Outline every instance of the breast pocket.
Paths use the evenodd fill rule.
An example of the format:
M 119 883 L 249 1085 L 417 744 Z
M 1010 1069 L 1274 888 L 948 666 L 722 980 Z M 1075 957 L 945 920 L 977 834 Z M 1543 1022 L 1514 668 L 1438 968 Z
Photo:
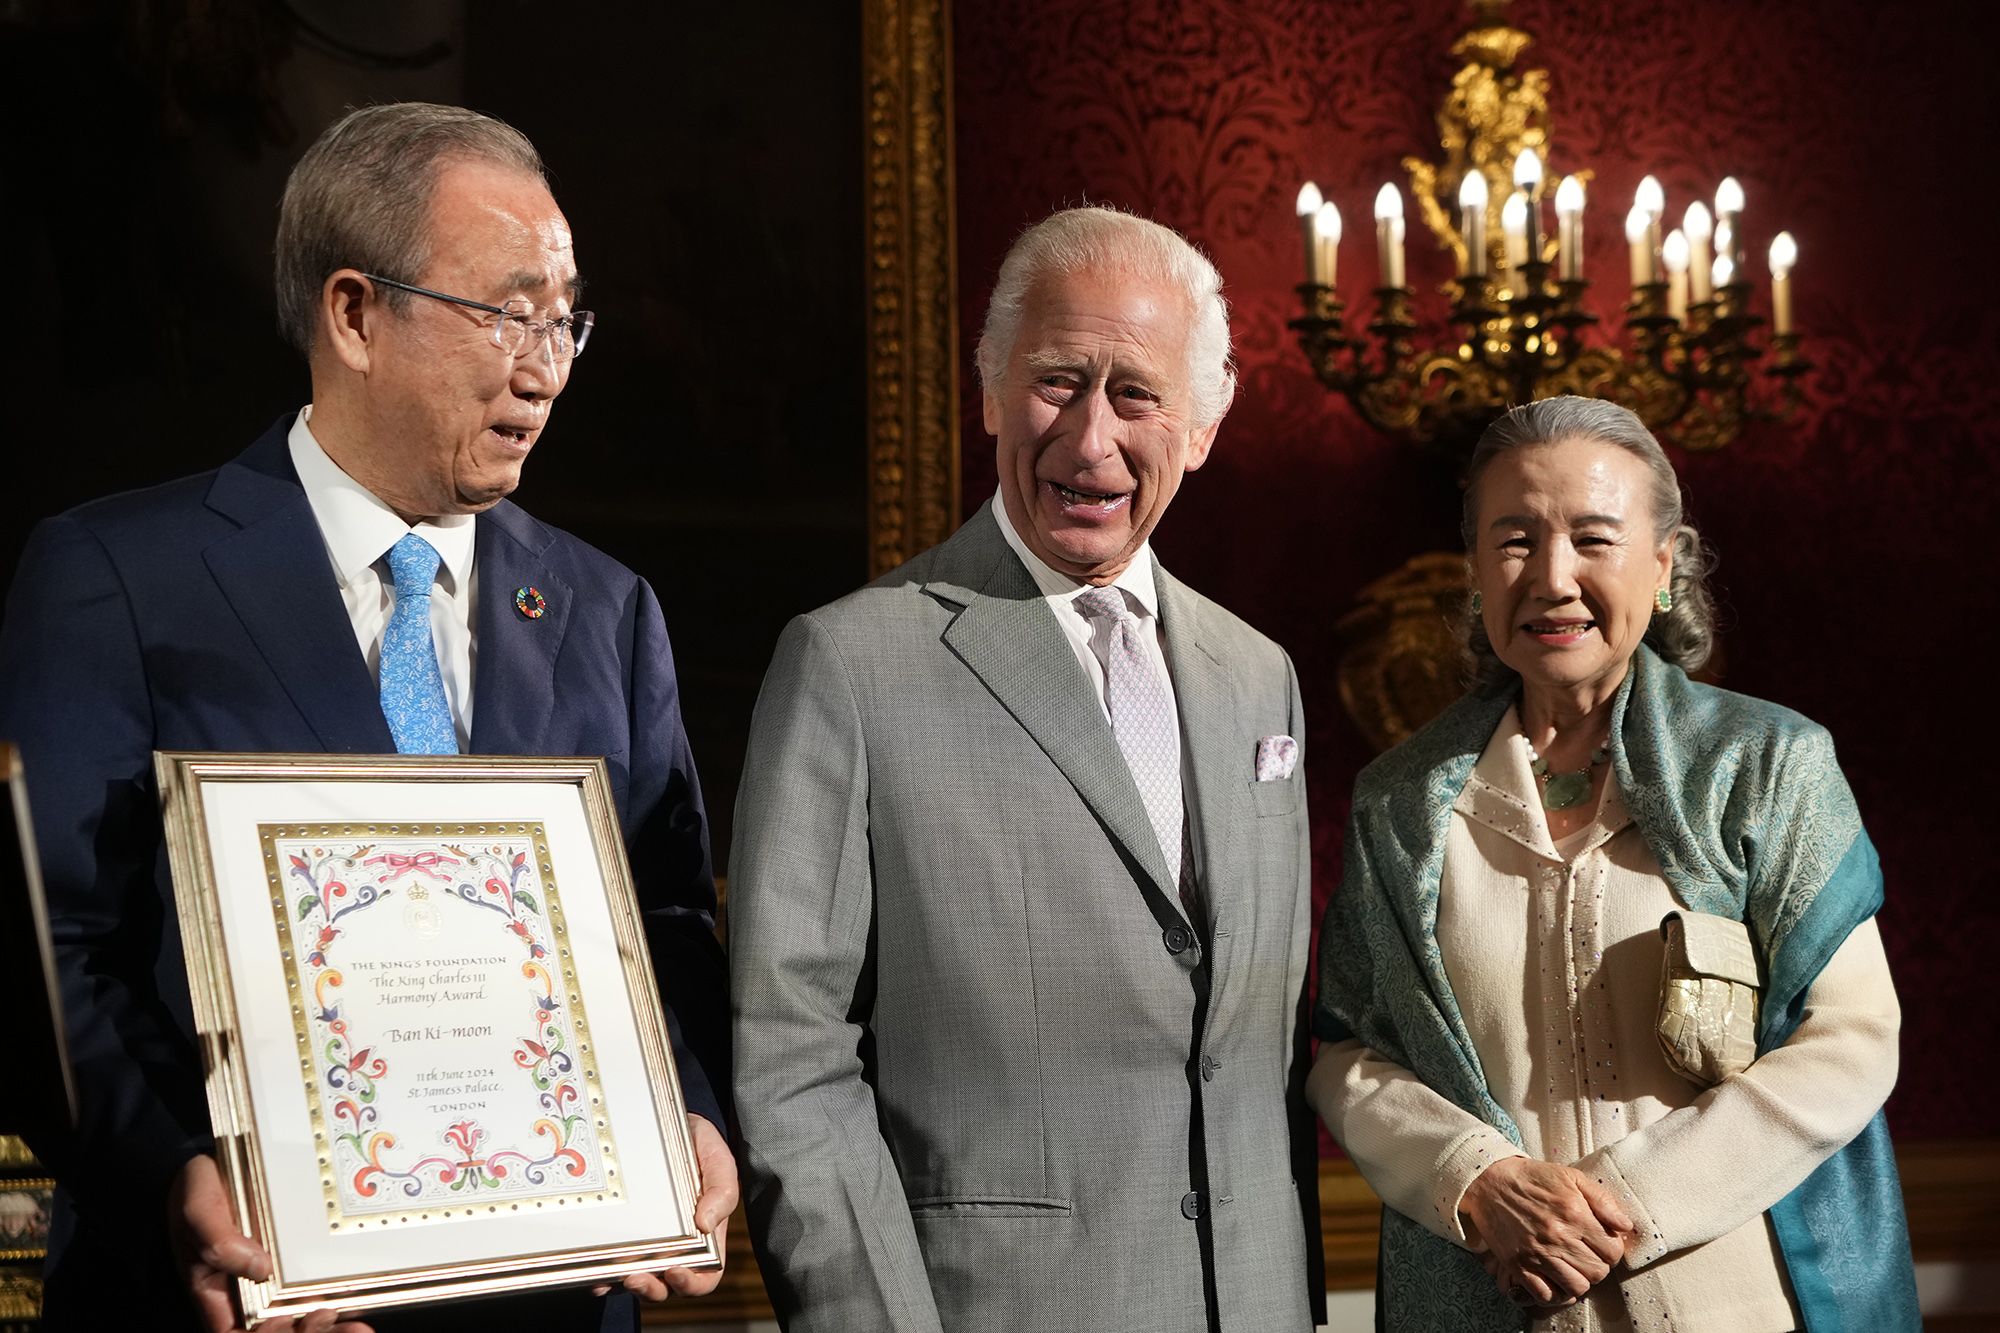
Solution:
M 1066 1218 L 1072 1213 L 1071 1201 L 1064 1198 L 1027 1196 L 978 1195 L 974 1196 L 937 1196 L 909 1200 L 909 1210 L 917 1221 L 952 1219 L 972 1220 L 997 1217 Z
M 1303 781 L 1300 773 L 1296 770 L 1290 777 L 1271 781 L 1252 781 L 1249 786 L 1253 804 L 1259 817 L 1273 818 L 1297 814 L 1303 795 Z

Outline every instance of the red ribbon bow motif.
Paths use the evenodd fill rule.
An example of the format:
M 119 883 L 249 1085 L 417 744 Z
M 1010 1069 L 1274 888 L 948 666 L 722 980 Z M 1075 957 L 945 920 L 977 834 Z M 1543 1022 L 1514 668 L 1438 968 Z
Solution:
M 419 872 L 436 881 L 449 883 L 451 876 L 434 868 L 440 865 L 456 867 L 462 863 L 433 850 L 412 854 L 385 853 L 366 859 L 362 864 L 372 866 L 382 865 L 388 867 L 380 878 L 383 883 L 392 882 L 412 872 Z

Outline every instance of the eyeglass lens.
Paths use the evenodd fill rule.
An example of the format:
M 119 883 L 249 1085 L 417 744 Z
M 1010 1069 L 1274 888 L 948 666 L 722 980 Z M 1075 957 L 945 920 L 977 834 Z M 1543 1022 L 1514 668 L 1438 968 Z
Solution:
M 567 316 L 536 319 L 529 312 L 533 309 L 524 302 L 509 301 L 506 316 L 495 321 L 493 339 L 496 345 L 515 357 L 537 346 L 543 338 L 547 338 L 551 356 L 557 361 L 566 361 L 581 353 L 587 342 L 594 323 L 594 313 L 576 310 Z

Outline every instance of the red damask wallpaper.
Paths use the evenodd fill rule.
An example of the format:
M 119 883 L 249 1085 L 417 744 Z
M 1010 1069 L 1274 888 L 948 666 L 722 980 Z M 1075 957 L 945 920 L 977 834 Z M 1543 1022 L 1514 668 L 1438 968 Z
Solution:
M 1622 220 L 1639 177 L 1652 171 L 1668 189 L 1670 218 L 1733 173 L 1749 195 L 1744 225 L 1760 283 L 1763 245 L 1782 227 L 1799 238 L 1796 310 L 1816 372 L 1801 419 L 1754 428 L 1718 455 L 1675 455 L 1696 521 L 1719 554 L 1729 687 L 1788 703 L 1831 727 L 1890 880 L 1882 921 L 1905 1006 L 1903 1073 L 1889 1113 L 1899 1135 L 1929 1139 L 1992 1133 L 2000 1023 L 1993 997 L 1993 937 L 2000 920 L 1990 805 L 2000 435 L 2000 195 L 1986 174 L 1997 125 L 1980 6 L 1640 0 L 1617 4 L 1516 0 L 1508 16 L 1538 38 L 1520 63 L 1550 70 L 1554 172 L 1593 170 L 1585 258 L 1599 316 L 1612 321 L 1626 285 Z M 1372 196 L 1406 153 L 1438 158 L 1432 116 L 1456 64 L 1447 51 L 1469 14 L 1457 0 L 1150 0 L 971 0 L 954 6 L 959 266 L 965 350 L 965 508 L 984 502 L 995 483 L 969 358 L 994 272 L 1012 235 L 1056 206 L 1106 200 L 1181 229 L 1215 258 L 1228 283 L 1242 387 L 1208 468 L 1189 480 L 1155 541 L 1169 567 L 1285 644 L 1306 686 L 1318 897 L 1336 883 L 1349 784 L 1371 752 L 1339 704 L 1332 627 L 1363 585 L 1424 550 L 1455 549 L 1456 494 L 1448 471 L 1375 434 L 1316 382 L 1287 329 L 1301 262 L 1292 202 L 1301 180 L 1316 179 L 1348 220 L 1339 283 L 1352 312 L 1373 284 Z M 1410 284 L 1432 294 L 1450 269 L 1412 216 Z M 1444 298 L 1424 296 L 1424 318 L 1437 319 Z

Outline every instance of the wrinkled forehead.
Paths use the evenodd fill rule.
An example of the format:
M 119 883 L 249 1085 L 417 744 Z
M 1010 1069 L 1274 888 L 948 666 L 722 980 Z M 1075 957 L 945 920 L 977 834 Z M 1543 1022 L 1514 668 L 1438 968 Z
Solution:
M 571 264 L 564 273 L 544 270 L 516 269 L 499 280 L 498 286 L 505 294 L 498 303 L 511 299 L 524 299 L 539 307 L 549 307 L 559 304 L 578 306 L 582 300 L 585 281 Z
M 441 175 L 431 208 L 430 246 L 432 266 L 439 281 L 450 277 L 482 287 L 480 293 L 466 292 L 499 303 L 512 298 L 525 298 L 540 306 L 579 299 L 582 287 L 570 225 L 540 176 L 491 164 L 466 161 L 448 166 Z
M 1499 517 L 1575 522 L 1582 518 L 1609 519 L 1636 526 L 1651 519 L 1650 472 L 1644 460 L 1617 444 L 1593 438 L 1571 437 L 1550 442 L 1522 445 L 1497 454 L 1477 482 L 1481 522 L 1490 522 Z
M 1021 334 L 1014 351 L 1030 367 L 1083 355 L 1094 363 L 1109 360 L 1141 360 L 1179 373 L 1184 368 L 1193 315 L 1187 296 L 1167 282 L 1124 265 L 1096 265 L 1042 274 L 1031 286 L 1024 301 Z

